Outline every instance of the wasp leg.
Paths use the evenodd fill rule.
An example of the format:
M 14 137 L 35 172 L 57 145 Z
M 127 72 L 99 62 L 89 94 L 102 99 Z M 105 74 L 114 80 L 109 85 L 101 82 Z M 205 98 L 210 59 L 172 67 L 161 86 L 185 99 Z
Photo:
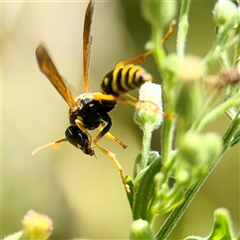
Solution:
M 104 136 L 114 141 L 120 145 L 121 147 L 125 149 L 127 147 L 121 140 L 114 136 L 109 132 L 107 132 Z M 101 132 L 103 130 L 104 126 L 102 125 L 101 124 L 98 128 L 99 131 Z
M 107 123 L 102 129 L 102 130 L 93 141 L 96 146 L 107 156 L 111 159 L 119 171 L 120 175 L 121 178 L 126 191 L 129 193 L 131 193 L 131 192 L 128 185 L 125 182 L 125 178 L 122 167 L 121 166 L 117 159 L 116 160 L 115 154 L 114 154 L 103 147 L 98 143 L 99 140 L 108 133 L 112 125 L 112 123 L 111 119 L 108 114 L 103 114 L 105 115 L 101 115 L 102 120 L 107 122 Z
M 108 114 L 106 113 L 101 115 L 101 119 L 104 120 L 100 123 L 103 124 L 98 127 L 98 130 L 100 130 L 100 132 L 94 140 L 95 145 L 103 136 L 107 136 L 106 137 L 111 139 L 118 143 L 118 144 L 124 148 L 128 147 L 119 140 L 119 139 L 112 135 L 109 131 L 112 125 L 112 121 Z M 106 124 L 104 123 L 105 121 L 106 123 Z
M 123 170 L 120 164 L 117 159 L 116 160 L 115 154 L 114 154 L 103 147 L 98 143 L 94 141 L 95 145 L 108 157 L 111 159 L 119 171 L 122 182 L 126 191 L 131 194 L 131 192 L 128 185 L 125 182 L 125 178 Z
M 91 93 L 91 96 L 89 93 L 89 98 L 92 97 L 92 99 L 99 101 L 103 100 L 110 101 L 126 102 L 127 101 L 124 97 L 109 95 L 105 94 L 98 92 L 100 93 Z
M 154 49 L 152 49 L 143 54 L 128 60 L 120 62 L 114 67 L 117 68 L 127 65 L 132 64 L 138 62 L 143 62 L 147 56 L 151 55 L 154 51 Z M 161 45 L 167 40 L 172 33 L 174 28 L 174 26 L 176 23 L 176 22 L 174 19 L 170 24 L 167 32 L 164 37 L 161 41 Z
M 151 55 L 154 51 L 153 49 L 151 50 L 150 50 L 145 53 L 131 59 L 124 61 L 119 62 L 115 67 L 116 68 L 120 68 L 126 65 L 132 64 L 138 62 L 143 62 L 147 56 Z
M 127 94 L 123 95 L 129 99 L 129 101 L 130 101 L 134 103 L 135 103 L 135 107 L 138 108 L 144 108 L 142 105 L 138 106 L 138 103 L 143 103 L 141 104 L 145 103 L 148 103 L 154 105 L 156 110 L 158 110 L 158 108 L 159 108 L 157 104 L 151 101 L 145 101 L 147 100 L 143 101 L 145 100 L 140 100 L 134 97 L 129 94 Z M 147 108 L 146 110 L 148 110 Z
M 103 100 L 110 101 L 125 102 L 136 107 L 136 102 L 131 99 L 127 99 L 122 96 L 116 96 L 110 95 L 99 93 L 92 93 L 91 95 L 93 99 L 99 101 Z
M 139 100 L 133 97 L 129 94 L 125 94 L 124 96 L 126 97 L 121 96 L 121 97 L 118 96 L 108 95 L 100 93 L 92 93 L 91 95 L 94 100 L 98 100 L 99 101 L 103 100 L 110 101 L 116 101 L 125 102 L 139 109 L 142 109 L 148 111 L 152 111 L 157 114 L 162 114 L 164 113 L 160 111 L 158 106 L 153 102 L 149 101 L 145 101 Z M 145 105 L 141 104 L 144 103 L 148 103 L 155 107 L 153 108 L 149 108 Z
M 100 132 L 94 140 L 94 143 L 98 142 L 104 135 L 108 133 L 112 125 L 112 121 L 110 117 L 106 112 L 105 114 L 101 114 L 101 119 L 107 123 L 105 125 Z
M 83 131 L 88 137 L 89 141 L 89 143 L 87 148 L 90 153 L 92 150 L 91 146 L 93 141 L 92 138 L 92 137 L 84 126 L 82 122 L 83 121 L 78 120 L 80 119 L 75 119 L 75 123 L 79 129 Z

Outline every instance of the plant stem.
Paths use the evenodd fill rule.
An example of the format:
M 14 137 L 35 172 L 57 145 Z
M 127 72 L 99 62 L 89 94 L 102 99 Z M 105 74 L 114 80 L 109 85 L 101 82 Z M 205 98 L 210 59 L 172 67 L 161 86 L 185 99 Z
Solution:
M 148 159 L 150 148 L 152 133 L 152 124 L 147 122 L 144 125 L 143 133 L 142 144 L 142 158 L 140 164 L 140 169 L 144 169 L 147 165 Z
M 213 91 L 215 92 L 212 92 L 208 98 L 199 114 L 193 124 L 191 128 L 192 131 L 196 131 L 201 123 L 201 122 L 204 117 L 209 111 L 211 108 L 215 100 L 217 95 L 217 91 Z
M 233 97 L 227 100 L 214 109 L 205 116 L 199 124 L 196 129 L 196 131 L 200 131 L 201 130 L 208 124 L 218 117 L 222 114 L 224 113 L 230 108 L 240 104 L 240 92 Z
M 169 157 L 172 150 L 173 136 L 174 138 L 173 134 L 175 126 L 175 121 L 172 119 L 165 119 L 163 123 L 162 130 L 162 135 L 161 146 L 163 162 L 165 165 L 170 159 L 170 157 Z
M 154 45 L 155 51 L 154 50 L 154 55 L 157 66 L 160 73 L 162 72 L 162 65 L 165 53 L 164 55 L 163 47 L 160 44 L 163 33 L 161 29 L 155 26 L 152 26 L 152 37 Z
M 228 128 L 225 133 L 222 139 L 223 145 L 223 152 L 224 152 L 228 149 L 232 138 L 237 131 L 238 127 L 239 129 L 240 123 L 240 116 L 239 118 L 240 111 L 239 111 L 235 118 L 234 120 L 233 118 L 233 120 Z
M 189 0 L 186 0 L 182 1 L 181 11 L 180 13 L 178 29 L 177 40 L 177 53 L 179 58 L 182 60 L 185 54 L 185 46 L 186 38 L 188 27 L 188 15 L 190 2 Z

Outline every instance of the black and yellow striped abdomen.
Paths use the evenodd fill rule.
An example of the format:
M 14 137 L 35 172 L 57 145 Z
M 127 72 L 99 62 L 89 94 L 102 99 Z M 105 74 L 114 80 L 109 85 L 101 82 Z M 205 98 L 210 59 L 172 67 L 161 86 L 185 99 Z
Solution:
M 152 76 L 145 69 L 140 66 L 132 65 L 127 65 L 122 67 L 118 67 L 106 74 L 101 83 L 101 92 L 105 94 L 108 94 L 117 96 L 128 93 L 129 92 L 140 87 L 141 85 L 147 81 L 151 81 L 152 80 Z

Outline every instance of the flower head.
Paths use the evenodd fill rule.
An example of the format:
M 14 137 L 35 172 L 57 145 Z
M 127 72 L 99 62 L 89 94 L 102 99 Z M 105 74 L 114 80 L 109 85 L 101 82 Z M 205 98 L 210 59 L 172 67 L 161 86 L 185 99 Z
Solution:
M 141 87 L 139 91 L 139 101 L 137 104 L 134 119 L 141 129 L 145 129 L 145 124 L 151 125 L 152 130 L 157 129 L 161 124 L 163 120 L 163 115 L 162 96 L 162 92 L 161 85 L 149 82 L 145 82 Z

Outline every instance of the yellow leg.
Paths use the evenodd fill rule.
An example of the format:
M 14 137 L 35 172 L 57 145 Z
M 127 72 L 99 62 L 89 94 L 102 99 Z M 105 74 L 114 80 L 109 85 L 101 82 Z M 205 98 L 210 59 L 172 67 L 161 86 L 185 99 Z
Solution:
M 123 95 L 128 97 L 129 99 L 126 98 L 122 96 L 121 97 L 119 96 L 108 95 L 100 93 L 93 93 L 91 94 L 93 99 L 99 101 L 104 100 L 108 101 L 125 102 L 135 107 L 136 107 L 136 104 L 138 100 L 137 101 L 133 100 L 134 98 L 133 96 L 132 99 L 127 96 L 131 96 L 132 95 L 126 94 L 127 95 Z
M 111 152 L 106 149 L 99 144 L 97 143 L 99 139 L 97 137 L 93 142 L 92 137 L 88 132 L 87 129 L 83 126 L 82 122 L 78 119 L 76 119 L 75 122 L 78 127 L 87 134 L 87 135 L 89 139 L 89 148 L 91 149 L 92 142 L 107 156 L 113 161 L 115 165 L 118 169 L 123 183 L 125 188 L 128 193 L 132 193 L 131 192 L 128 185 L 126 184 L 125 183 L 125 178 L 122 167 L 121 166 L 115 157 L 115 155 Z M 120 143 L 119 142 L 120 146 L 122 143 L 124 147 L 125 146 L 122 142 L 109 133 L 104 134 L 106 135 L 110 138 L 114 140 L 115 141 L 114 139 L 117 139 Z M 103 126 L 100 126 L 100 130 L 102 130 Z
M 142 101 L 137 99 L 133 97 L 129 94 L 125 94 L 125 95 L 120 97 L 118 96 L 108 95 L 100 93 L 92 93 L 91 95 L 93 99 L 99 101 L 103 100 L 110 101 L 116 101 L 125 102 L 139 109 L 142 109 L 148 111 L 153 111 L 154 113 L 164 115 L 164 113 L 160 111 L 158 107 L 154 102 L 148 101 Z M 141 104 L 142 103 L 147 103 L 151 104 L 156 108 L 149 108 Z
M 114 141 L 120 145 L 121 147 L 125 149 L 127 147 L 121 140 L 114 136 L 109 132 L 107 132 L 104 136 Z M 101 132 L 104 127 L 101 125 L 98 127 L 99 132 L 100 131 Z M 100 139 L 94 139 L 98 141 Z
M 164 114 L 161 112 L 159 112 L 159 108 L 157 104 L 151 101 L 148 101 L 140 100 L 134 97 L 129 94 L 127 94 L 123 95 L 129 99 L 127 102 L 129 103 L 131 100 L 131 105 L 135 106 L 137 108 L 142 109 L 148 111 L 155 111 L 153 112 L 157 114 L 161 113 L 159 114 Z M 155 105 L 155 109 L 150 109 L 139 104 L 143 103 L 141 104 L 146 103 L 148 103 L 153 105 L 154 107 Z
M 103 100 L 110 101 L 126 102 L 126 99 L 125 98 L 120 96 L 116 96 L 104 94 L 99 92 L 100 93 L 91 93 L 91 97 L 90 95 L 90 93 L 88 97 L 90 97 L 88 98 L 92 97 L 92 99 L 99 101 Z
M 99 144 L 98 144 L 96 140 L 94 140 L 94 144 L 107 156 L 111 159 L 119 171 L 122 182 L 126 191 L 130 194 L 131 194 L 131 192 L 128 185 L 125 182 L 125 178 L 122 167 L 121 166 L 117 159 L 116 160 L 115 154 L 114 154 L 103 147 Z
M 124 61 L 118 63 L 115 67 L 116 68 L 118 68 L 126 65 L 131 64 L 138 62 L 143 62 L 147 56 L 151 55 L 154 51 L 154 49 L 152 49 L 143 54 L 131 59 Z M 167 32 L 161 42 L 161 45 L 167 40 L 172 33 L 174 28 L 174 26 L 176 23 L 176 22 L 174 19 L 170 24 Z

